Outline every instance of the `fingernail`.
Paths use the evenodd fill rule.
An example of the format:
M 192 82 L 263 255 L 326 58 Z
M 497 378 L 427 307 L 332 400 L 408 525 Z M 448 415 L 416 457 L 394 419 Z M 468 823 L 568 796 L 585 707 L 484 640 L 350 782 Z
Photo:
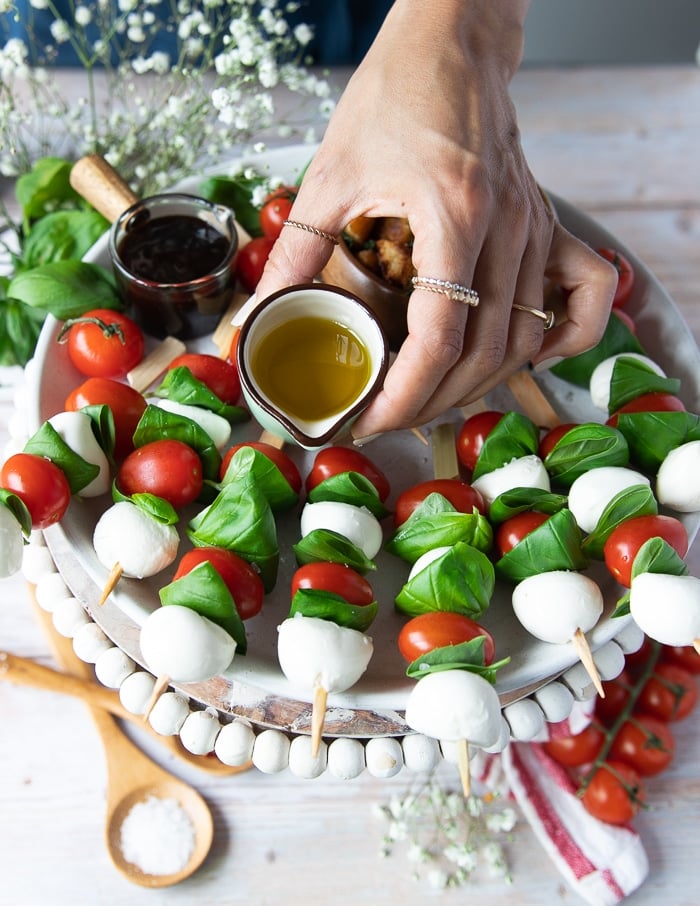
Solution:
M 548 370 L 563 361 L 564 357 L 560 356 L 553 356 L 537 363 L 532 366 L 533 371 L 538 374 Z
M 361 447 L 375 440 L 381 436 L 381 432 L 372 434 L 361 437 L 355 438 L 353 440 L 353 445 L 357 447 Z

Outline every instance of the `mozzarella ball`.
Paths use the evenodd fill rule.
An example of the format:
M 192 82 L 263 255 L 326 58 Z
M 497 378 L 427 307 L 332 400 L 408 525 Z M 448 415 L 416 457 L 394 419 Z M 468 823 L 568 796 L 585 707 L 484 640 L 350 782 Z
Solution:
M 453 669 L 428 674 L 419 680 L 409 694 L 405 715 L 406 723 L 416 731 L 437 739 L 450 741 L 465 740 L 474 745 L 484 747 L 494 745 L 499 738 L 501 727 L 501 714 L 498 696 L 492 684 L 479 675 L 465 670 Z
M 129 501 L 120 501 L 105 511 L 96 524 L 93 535 L 93 543 L 98 560 L 109 570 L 117 563 L 122 567 L 123 575 L 134 578 L 142 578 L 156 574 L 175 560 L 179 544 L 179 535 L 175 526 L 162 524 Z
M 512 595 L 512 604 L 515 615 L 519 621 L 530 634 L 543 641 L 555 644 L 563 644 L 571 641 L 578 629 L 586 632 L 595 626 L 603 611 L 604 603 L 601 590 L 593 580 L 583 574 L 571 571 L 558 570 L 533 575 L 521 581 L 514 589 Z
M 59 413 L 50 418 L 49 422 L 66 444 L 70 448 L 87 462 L 97 466 L 99 471 L 97 476 L 79 492 L 79 496 L 88 498 L 102 495 L 108 492 L 111 486 L 111 479 L 109 463 L 92 430 L 92 419 L 86 413 L 77 411 Z
M 331 621 L 296 614 L 282 623 L 278 628 L 278 656 L 281 669 L 291 682 L 309 689 L 320 686 L 329 693 L 344 691 L 354 685 L 366 670 L 373 652 L 373 646 L 371 638 L 356 630 L 339 626 Z
M 613 466 L 606 466 L 592 469 L 575 479 L 569 490 L 568 505 L 579 527 L 585 532 L 590 533 L 595 529 L 602 514 L 609 502 L 624 489 L 639 485 L 651 486 L 649 479 L 641 473 L 625 467 Z
M 22 532 L 19 522 L 6 505 L 0 504 L 0 578 L 6 578 L 20 571 L 23 563 L 24 541 Z
M 657 374 L 664 377 L 666 373 L 654 361 L 644 355 L 630 352 L 613 355 L 600 362 L 593 371 L 589 383 L 589 390 L 593 404 L 598 408 L 607 412 L 609 407 L 610 397 L 610 384 L 615 364 L 620 357 L 635 359 L 647 365 Z
M 211 439 L 218 450 L 222 450 L 229 441 L 231 434 L 231 424 L 227 419 L 211 411 L 198 406 L 184 404 L 168 399 L 153 399 L 152 403 L 169 412 L 188 418 L 198 424 Z
M 679 512 L 693 512 L 700 511 L 700 439 L 682 444 L 669 452 L 659 468 L 656 479 L 656 495 L 659 502 Z
M 550 481 L 549 476 L 540 458 L 534 454 L 522 457 L 517 458 L 502 466 L 481 476 L 472 482 L 472 487 L 480 492 L 489 506 L 500 495 L 516 487 L 536 488 L 550 491 Z
M 365 508 L 341 502 L 322 501 L 317 503 L 307 503 L 302 510 L 300 521 L 302 538 L 317 529 L 326 529 L 341 535 L 359 547 L 369 559 L 373 559 L 381 548 L 383 540 L 381 524 L 371 512 Z
M 680 576 L 650 573 L 642 573 L 632 580 L 630 591 L 630 612 L 635 622 L 646 635 L 664 645 L 677 646 L 690 646 L 700 637 L 700 578 L 689 575 Z

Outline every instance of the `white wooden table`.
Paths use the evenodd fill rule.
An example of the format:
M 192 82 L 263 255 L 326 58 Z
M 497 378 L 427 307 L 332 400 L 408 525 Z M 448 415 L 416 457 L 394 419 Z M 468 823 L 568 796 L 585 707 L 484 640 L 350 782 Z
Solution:
M 366 775 L 347 783 L 327 776 L 307 782 L 287 774 L 268 777 L 256 771 L 218 781 L 172 761 L 147 740 L 138 740 L 170 769 L 192 781 L 210 801 L 217 825 L 213 851 L 198 875 L 178 887 L 161 893 L 133 887 L 113 870 L 103 844 L 105 760 L 84 706 L 61 696 L 0 684 L 0 905 L 31 906 L 198 904 L 327 904 L 333 906 L 392 903 L 419 904 L 438 898 L 443 902 L 519 906 L 578 902 L 542 851 L 525 823 L 518 826 L 510 850 L 514 887 L 483 879 L 466 890 L 438 893 L 411 880 L 411 866 L 401 854 L 382 861 L 378 852 L 385 825 L 373 815 L 372 805 L 406 789 L 411 777 L 406 772 L 387 782 Z M 544 186 L 590 213 L 649 265 L 681 307 L 697 338 L 700 332 L 700 71 L 690 67 L 621 69 L 524 70 L 513 84 L 524 140 L 535 175 Z M 700 711 L 674 727 L 679 747 L 675 766 L 648 784 L 651 809 L 636 820 L 652 865 L 647 883 L 626 901 L 633 906 L 690 906 L 697 903 L 697 824 L 700 805 Z M 33 617 L 22 578 L 0 581 L 0 647 L 51 664 L 48 646 Z M 689 556 L 691 572 L 700 575 L 700 551 L 697 543 Z M 0 414 L 4 442 L 11 405 L 3 399 Z

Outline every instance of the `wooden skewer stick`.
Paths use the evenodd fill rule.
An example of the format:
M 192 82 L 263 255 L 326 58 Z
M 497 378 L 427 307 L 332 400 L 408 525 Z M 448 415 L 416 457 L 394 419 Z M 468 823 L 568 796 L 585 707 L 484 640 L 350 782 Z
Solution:
M 429 442 L 427 438 L 420 428 L 414 427 L 409 430 L 425 445 L 428 446 Z
M 470 767 L 469 748 L 467 740 L 460 740 L 455 744 L 457 745 L 458 765 L 463 794 L 465 798 L 469 797 L 471 790 L 471 778 Z
M 529 371 L 521 370 L 511 375 L 507 381 L 508 386 L 525 413 L 539 428 L 552 428 L 561 424 L 561 420 L 537 384 Z
M 318 683 L 314 688 L 314 695 L 312 708 L 311 729 L 311 735 L 312 743 L 311 750 L 312 758 L 316 758 L 319 751 L 325 717 L 327 698 L 327 692 L 325 688 Z
M 162 675 L 157 677 L 152 691 L 143 714 L 143 722 L 147 722 L 150 715 L 158 700 L 170 683 L 170 677 L 166 675 Z
M 186 351 L 186 346 L 182 341 L 174 337 L 167 337 L 127 374 L 127 381 L 136 390 L 143 393 L 167 368 L 174 359 Z
M 572 642 L 579 658 L 595 687 L 600 697 L 604 698 L 605 694 L 597 668 L 593 660 L 592 654 L 583 630 L 579 628 L 575 633 Z
M 123 573 L 123 569 L 120 563 L 118 562 L 112 566 L 106 583 L 103 589 L 100 597 L 98 601 L 99 606 L 103 605 L 118 583 Z
M 700 655 L 700 638 L 694 640 L 693 645 L 694 648 L 696 652 Z

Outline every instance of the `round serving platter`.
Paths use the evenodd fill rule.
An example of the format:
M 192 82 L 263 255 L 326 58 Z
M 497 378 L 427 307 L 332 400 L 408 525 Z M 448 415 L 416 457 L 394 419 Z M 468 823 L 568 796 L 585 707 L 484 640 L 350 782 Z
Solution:
M 228 672 L 203 683 L 173 685 L 196 702 L 226 714 L 244 717 L 258 726 L 303 733 L 310 731 L 311 690 L 296 688 L 285 679 L 277 662 L 277 626 L 288 614 L 290 578 L 296 567 L 292 545 L 299 539 L 299 507 L 278 519 L 280 566 L 276 587 L 266 597 L 261 614 L 246 622 L 248 654 L 235 657 Z M 122 579 L 102 607 L 98 602 L 108 574 L 94 554 L 91 534 L 98 517 L 111 504 L 110 498 L 74 499 L 62 521 L 44 533 L 52 557 L 68 588 L 112 642 L 144 667 L 139 647 L 139 627 L 150 612 L 159 606 L 158 589 L 169 582 L 176 565 L 147 580 Z M 377 571 L 369 577 L 381 608 L 369 632 L 374 641 L 374 654 L 365 676 L 348 692 L 329 696 L 324 736 L 402 736 L 409 730 L 401 715 L 414 680 L 408 679 L 395 640 L 406 618 L 394 610 L 393 600 L 408 574 L 408 565 L 383 552 L 377 556 Z M 597 223 L 560 198 L 552 199 L 562 225 L 591 246 L 614 246 L 628 255 L 636 270 L 636 286 L 627 308 L 637 324 L 640 343 L 669 375 L 681 378 L 681 396 L 691 412 L 700 409 L 700 352 L 678 309 L 645 265 Z M 499 671 L 496 687 L 503 708 L 531 695 L 578 663 L 572 645 L 552 645 L 533 639 L 520 625 L 510 610 L 511 586 L 498 582 L 490 607 L 480 620 L 495 637 L 498 658 L 510 657 L 510 663 Z M 44 326 L 29 373 L 29 429 L 31 434 L 49 417 L 62 410 L 68 393 L 84 380 L 69 361 L 65 346 L 55 342 L 60 324 L 50 317 Z M 433 475 L 431 447 L 410 431 L 393 432 L 371 443 L 363 451 L 387 474 L 392 486 L 389 508 L 400 491 Z M 603 414 L 592 406 L 588 393 L 544 372 L 534 377 L 562 421 L 602 421 Z M 606 603 L 605 614 L 587 637 L 595 653 L 624 630 L 630 618 L 610 619 L 621 590 L 599 563 L 589 573 L 601 585 Z M 249 160 L 251 165 L 293 182 L 314 150 L 307 145 L 272 150 Z M 486 397 L 487 407 L 504 410 L 521 408 L 504 384 Z M 231 443 L 258 438 L 262 428 L 252 421 L 233 428 Z M 465 416 L 455 409 L 421 429 L 428 441 L 435 426 L 451 421 L 457 431 Z M 93 248 L 85 259 L 109 266 L 106 235 Z M 308 473 L 314 454 L 287 446 L 303 476 Z M 175 188 L 198 194 L 201 177 L 193 177 Z M 698 531 L 699 515 L 682 516 L 691 537 Z M 198 351 L 214 351 L 207 337 L 190 346 Z M 182 526 L 196 513 L 195 509 L 182 515 Z M 385 538 L 393 531 L 390 518 L 385 524 Z M 183 531 L 180 553 L 189 545 Z

